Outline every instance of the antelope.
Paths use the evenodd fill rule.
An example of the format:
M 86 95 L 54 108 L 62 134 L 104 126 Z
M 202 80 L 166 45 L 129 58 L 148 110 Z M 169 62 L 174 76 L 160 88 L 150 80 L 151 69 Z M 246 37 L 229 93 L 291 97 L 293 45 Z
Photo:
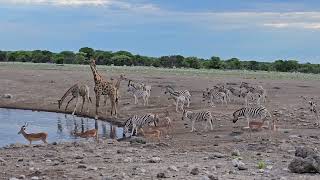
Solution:
M 158 141 L 159 143 L 160 141 L 161 134 L 162 134 L 160 129 L 156 127 L 152 127 L 154 128 L 148 128 L 142 129 L 144 128 L 139 128 L 138 133 L 139 135 L 139 133 L 143 136 L 152 138 L 156 138 Z
M 74 135 L 82 138 L 86 138 L 95 137 L 98 142 L 98 133 L 97 129 L 92 129 L 90 130 L 85 131 L 83 132 L 79 132 L 81 133 L 74 132 Z
M 18 133 L 18 134 L 22 134 L 26 140 L 27 139 L 29 142 L 31 146 L 33 140 L 34 141 L 40 141 L 40 140 L 44 142 L 46 145 L 47 143 L 46 139 L 47 141 L 48 134 L 44 132 L 36 133 L 31 133 L 29 134 L 25 132 L 26 128 L 28 125 L 26 122 L 25 125 L 23 125 Z

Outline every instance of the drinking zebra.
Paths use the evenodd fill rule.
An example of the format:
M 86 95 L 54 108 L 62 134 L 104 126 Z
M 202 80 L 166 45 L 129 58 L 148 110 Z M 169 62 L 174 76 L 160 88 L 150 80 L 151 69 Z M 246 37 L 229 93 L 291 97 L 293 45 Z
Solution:
M 143 126 L 148 125 L 152 123 L 156 126 L 159 121 L 159 118 L 157 114 L 148 113 L 139 117 L 138 115 L 135 115 L 129 118 L 125 123 L 124 129 L 123 131 L 124 137 L 128 132 L 129 134 L 129 130 L 132 129 L 131 133 L 131 137 L 134 133 L 134 132 L 138 133 L 138 129 L 142 128 Z
M 213 130 L 213 118 L 210 111 L 208 111 L 194 112 L 185 110 L 183 111 L 182 120 L 188 119 L 190 120 L 192 124 L 191 131 L 192 132 L 197 129 L 194 128 L 195 121 L 196 122 L 204 121 L 205 123 L 205 130 L 207 130 L 207 126 L 209 122 L 211 130 Z

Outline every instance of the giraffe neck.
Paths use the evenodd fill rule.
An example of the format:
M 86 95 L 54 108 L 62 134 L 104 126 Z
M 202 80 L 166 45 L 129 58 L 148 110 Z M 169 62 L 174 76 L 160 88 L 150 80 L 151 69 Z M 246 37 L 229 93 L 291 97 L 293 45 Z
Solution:
M 96 83 L 100 82 L 102 78 L 100 74 L 97 72 L 96 68 L 91 65 L 90 66 L 90 67 L 92 71 L 95 83 Z

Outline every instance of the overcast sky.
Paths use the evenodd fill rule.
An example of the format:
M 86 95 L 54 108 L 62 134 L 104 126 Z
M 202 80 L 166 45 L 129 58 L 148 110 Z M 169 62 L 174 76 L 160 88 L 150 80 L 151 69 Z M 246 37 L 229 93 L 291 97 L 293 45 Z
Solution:
M 64 50 L 71 50 L 76 51 L 85 45 L 96 49 L 117 51 L 118 50 L 126 50 L 138 54 L 152 56 L 170 55 L 179 54 L 185 56 L 195 56 L 208 58 L 214 55 L 224 59 L 235 57 L 246 60 L 272 61 L 278 59 L 296 59 L 302 62 L 320 63 L 320 0 L 314 0 L 0 0 L 0 50 L 22 50 L 45 49 L 57 52 Z

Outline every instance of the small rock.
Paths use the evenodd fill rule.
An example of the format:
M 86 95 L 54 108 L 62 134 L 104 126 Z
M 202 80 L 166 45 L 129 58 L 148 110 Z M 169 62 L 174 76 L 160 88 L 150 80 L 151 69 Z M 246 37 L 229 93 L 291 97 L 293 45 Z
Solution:
M 20 174 L 19 179 L 25 179 L 27 177 L 25 175 L 21 175 Z
M 230 154 L 233 156 L 240 156 L 240 153 L 238 149 L 237 149 L 233 150 L 234 151 Z
M 219 178 L 213 175 L 208 175 L 209 180 L 219 180 Z
M 214 153 L 208 158 L 214 159 L 217 158 L 222 158 L 226 157 L 226 155 L 218 152 Z
M 128 163 L 132 162 L 132 158 L 130 157 L 128 157 L 124 159 L 123 162 Z
M 17 178 L 13 177 L 8 180 L 20 180 Z
M 216 167 L 218 169 L 222 168 L 222 164 L 216 164 L 215 168 Z
M 239 170 L 247 170 L 248 168 L 247 167 L 243 162 L 239 161 L 238 166 L 237 166 Z
M 168 172 L 161 172 L 157 174 L 157 178 L 169 178 L 168 174 L 166 173 Z
M 40 178 L 36 176 L 34 176 L 30 178 L 32 179 L 30 180 L 39 180 Z
M 192 169 L 190 173 L 190 174 L 194 175 L 198 175 L 200 172 L 199 168 L 197 167 L 196 167 Z
M 287 180 L 287 178 L 285 177 L 280 177 L 280 180 Z
M 0 161 L 1 163 L 5 163 L 6 161 L 2 158 L 0 156 Z
M 57 142 L 53 142 L 52 145 L 57 145 L 58 143 Z
M 270 165 L 269 165 L 265 167 L 267 168 L 266 169 L 270 170 L 274 167 Z
M 172 171 L 178 172 L 179 171 L 177 167 L 175 166 L 171 166 L 168 168 L 171 172 Z
M 265 170 L 263 169 L 259 169 L 258 172 L 260 173 L 264 173 Z
M 10 94 L 4 94 L 2 97 L 4 98 L 11 99 L 13 96 Z
M 96 167 L 89 167 L 88 170 L 98 171 L 97 170 L 99 169 Z
M 78 155 L 74 158 L 77 159 L 83 159 L 85 157 Z
M 49 163 L 53 162 L 49 159 L 48 159 L 44 162 Z
M 86 169 L 87 167 L 87 166 L 83 164 L 78 165 L 78 168 L 80 168 L 83 169 L 81 168 Z
M 233 158 L 232 163 L 234 167 L 238 167 L 239 161 L 240 160 L 234 159 Z
M 152 157 L 151 160 L 150 158 L 148 162 L 151 163 L 158 163 L 162 160 L 158 157 Z

